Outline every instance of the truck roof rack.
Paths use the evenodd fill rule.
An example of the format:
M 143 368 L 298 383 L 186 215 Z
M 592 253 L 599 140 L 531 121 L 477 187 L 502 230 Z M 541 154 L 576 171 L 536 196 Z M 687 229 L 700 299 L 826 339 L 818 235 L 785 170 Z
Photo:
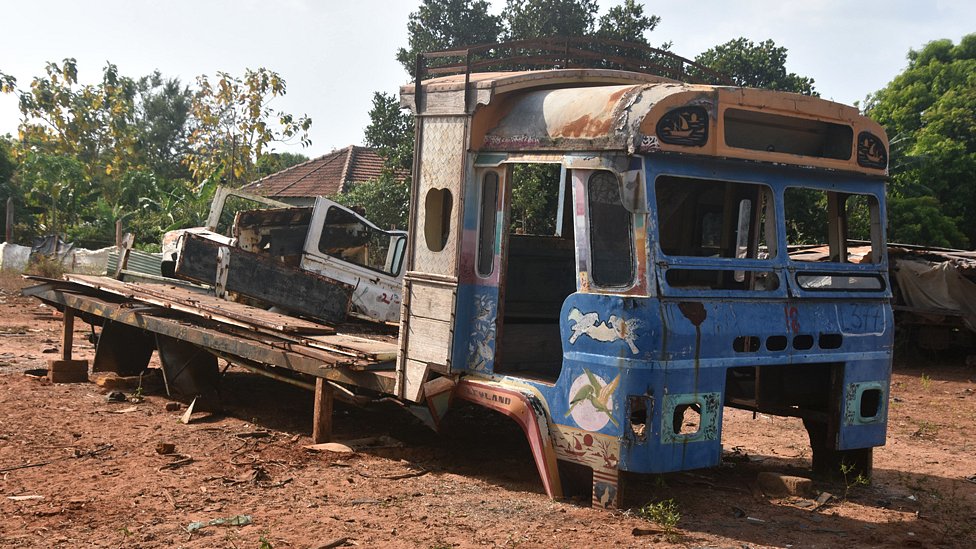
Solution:
M 668 51 L 641 44 L 616 40 L 557 36 L 553 37 L 485 44 L 417 54 L 415 69 L 415 91 L 419 97 L 423 80 L 430 77 L 464 74 L 466 88 L 472 73 L 511 70 L 537 70 L 565 68 L 598 68 L 630 71 L 660 76 L 690 83 L 733 85 L 731 77 Z

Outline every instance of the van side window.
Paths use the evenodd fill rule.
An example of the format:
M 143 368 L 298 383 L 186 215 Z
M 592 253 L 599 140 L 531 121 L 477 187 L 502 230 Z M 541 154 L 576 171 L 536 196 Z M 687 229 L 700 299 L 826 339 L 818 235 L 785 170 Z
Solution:
M 590 272 L 593 284 L 603 287 L 616 287 L 629 286 L 633 281 L 635 274 L 635 266 L 633 238 L 633 216 L 622 204 L 617 176 L 608 171 L 595 171 L 590 177 L 587 183 L 587 197 L 589 220 L 590 255 L 591 259 Z

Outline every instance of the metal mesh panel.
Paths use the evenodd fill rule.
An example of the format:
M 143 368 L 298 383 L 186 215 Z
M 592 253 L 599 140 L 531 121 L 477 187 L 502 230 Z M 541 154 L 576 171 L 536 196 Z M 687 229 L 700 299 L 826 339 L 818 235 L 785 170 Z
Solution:
M 461 208 L 461 195 L 465 144 L 464 140 L 467 117 L 439 117 L 423 119 L 423 144 L 422 144 L 419 188 L 417 236 L 411 239 L 415 250 L 414 270 L 422 272 L 451 276 L 456 276 L 456 259 L 459 239 Z M 448 239 L 442 250 L 437 252 L 430 250 L 424 237 L 426 218 L 424 207 L 427 194 L 431 189 L 447 189 L 451 192 L 452 204 L 448 225 L 449 229 Z

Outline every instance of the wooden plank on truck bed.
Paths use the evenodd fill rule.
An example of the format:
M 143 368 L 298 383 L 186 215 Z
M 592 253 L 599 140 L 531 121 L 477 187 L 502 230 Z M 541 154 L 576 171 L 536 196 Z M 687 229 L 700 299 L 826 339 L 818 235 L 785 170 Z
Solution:
M 227 247 L 230 252 L 226 289 L 290 311 L 330 323 L 344 322 L 350 308 L 352 288 L 348 285 L 311 272 L 287 265 L 271 257 L 233 247 Z M 187 234 L 181 240 L 178 261 L 175 270 L 176 277 L 212 284 L 215 280 L 218 249 L 223 245 L 199 235 Z
M 44 284 L 24 289 L 24 295 L 34 296 L 51 305 L 67 306 L 82 313 L 137 327 L 143 330 L 170 336 L 194 345 L 231 360 L 238 358 L 266 365 L 274 366 L 354 386 L 362 387 L 382 393 L 393 394 L 395 379 L 394 372 L 370 369 L 365 361 L 355 360 L 351 365 L 349 357 L 308 348 L 302 349 L 290 342 L 274 341 L 272 337 L 212 321 L 187 322 L 186 318 L 174 318 L 156 315 L 159 309 L 150 310 L 132 307 L 130 303 L 105 300 L 112 297 L 104 294 L 100 297 L 81 294 L 56 284 Z
M 336 334 L 332 335 L 313 336 L 306 338 L 310 345 L 327 350 L 333 350 L 341 352 L 349 352 L 377 361 L 391 361 L 396 359 L 398 347 L 396 343 L 373 340 L 347 334 Z
M 65 275 L 68 280 L 120 296 L 205 318 L 210 318 L 243 327 L 254 329 L 260 328 L 294 334 L 327 334 L 334 333 L 333 327 L 222 299 L 196 290 L 176 285 L 123 282 L 111 278 L 86 275 Z

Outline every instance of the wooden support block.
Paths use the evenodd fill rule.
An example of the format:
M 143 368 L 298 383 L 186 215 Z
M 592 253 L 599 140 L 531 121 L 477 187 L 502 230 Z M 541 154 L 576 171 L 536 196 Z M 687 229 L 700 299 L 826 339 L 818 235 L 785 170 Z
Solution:
M 64 311 L 63 320 L 62 349 L 62 361 L 70 362 L 72 357 L 73 337 L 74 313 L 74 309 L 68 308 L 66 307 Z
M 413 402 L 421 402 L 424 396 L 423 389 L 430 376 L 430 366 L 426 363 L 408 359 L 405 362 L 405 370 L 402 374 L 403 386 L 402 397 Z
M 53 383 L 67 383 L 88 382 L 88 360 L 48 360 L 48 379 Z
M 316 379 L 314 403 L 313 426 L 313 430 L 312 439 L 314 444 L 331 442 L 332 435 L 334 389 L 328 381 L 321 377 Z

